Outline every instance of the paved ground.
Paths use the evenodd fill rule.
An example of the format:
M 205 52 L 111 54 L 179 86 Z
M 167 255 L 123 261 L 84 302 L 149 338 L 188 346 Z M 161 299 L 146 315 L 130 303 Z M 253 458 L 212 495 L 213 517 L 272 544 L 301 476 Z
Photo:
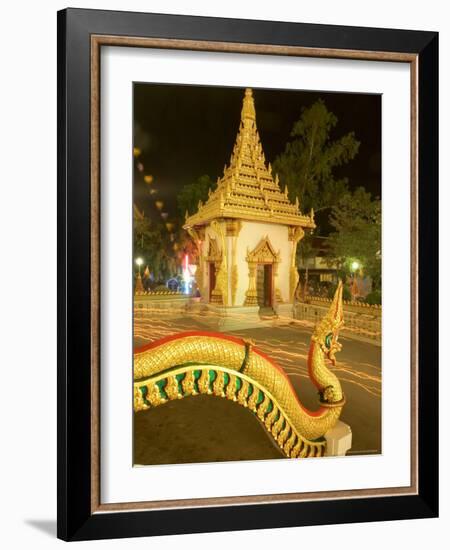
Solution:
M 244 409 L 226 401 L 205 396 L 199 396 L 169 403 L 154 410 L 142 412 L 135 415 L 135 464 L 153 464 L 213 461 L 281 457 L 257 420 Z M 353 445 L 349 454 L 372 454 L 381 452 L 381 348 L 377 345 L 340 337 L 344 349 L 337 356 L 338 364 L 334 371 L 340 380 L 347 399 L 341 419 L 352 427 Z M 317 409 L 317 391 L 309 380 L 306 363 L 312 327 L 307 322 L 280 320 L 259 328 L 232 331 L 231 334 L 251 338 L 261 350 L 269 355 L 284 368 L 301 400 L 310 409 Z M 196 315 L 187 315 L 181 311 L 148 311 L 135 316 L 135 345 L 137 346 L 173 333 L 192 329 L 208 330 L 204 319 Z
M 268 436 L 256 416 L 249 414 L 247 410 L 225 399 L 219 399 L 203 395 L 170 402 L 153 410 L 145 411 L 135 414 L 135 447 L 134 464 L 164 464 L 242 460 L 268 459 L 283 458 L 283 455 Z

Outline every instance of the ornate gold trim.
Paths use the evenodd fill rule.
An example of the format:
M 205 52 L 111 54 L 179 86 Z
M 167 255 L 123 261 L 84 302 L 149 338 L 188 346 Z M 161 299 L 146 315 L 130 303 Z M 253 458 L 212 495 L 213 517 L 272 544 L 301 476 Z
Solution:
M 292 243 L 291 259 L 290 276 L 289 282 L 290 286 L 289 294 L 290 302 L 294 301 L 295 290 L 296 290 L 299 280 L 299 276 L 297 267 L 296 262 L 296 258 L 298 242 L 304 237 L 305 233 L 301 227 L 288 227 L 288 238 Z M 311 217 L 313 217 L 313 211 L 311 211 Z
M 212 220 L 210 227 L 218 235 L 221 243 L 221 260 L 217 271 L 216 272 L 216 284 L 211 294 L 211 302 L 217 304 L 227 306 L 228 304 L 228 280 L 227 257 L 227 252 L 224 233 L 220 223 L 216 220 Z
M 226 236 L 234 237 L 238 237 L 241 229 L 242 228 L 242 224 L 241 220 L 233 219 L 227 219 L 225 220 L 226 226 Z
M 274 267 L 274 271 L 273 275 L 274 279 L 275 296 L 275 300 L 281 302 L 281 294 L 277 286 L 278 265 L 281 260 L 280 257 L 280 252 L 276 252 L 267 234 L 252 251 L 247 248 L 246 260 L 248 264 L 249 282 L 244 305 L 247 306 L 254 306 L 258 305 L 256 282 L 256 273 L 257 265 L 271 263 Z
M 258 264 L 265 263 L 280 263 L 280 252 L 276 252 L 267 234 L 258 244 L 252 251 L 247 250 L 246 261 L 250 263 L 254 263 Z
M 216 262 L 220 264 L 222 260 L 222 253 L 221 249 L 219 249 L 216 238 L 209 236 L 209 245 L 208 252 L 206 258 L 207 261 L 216 263 Z

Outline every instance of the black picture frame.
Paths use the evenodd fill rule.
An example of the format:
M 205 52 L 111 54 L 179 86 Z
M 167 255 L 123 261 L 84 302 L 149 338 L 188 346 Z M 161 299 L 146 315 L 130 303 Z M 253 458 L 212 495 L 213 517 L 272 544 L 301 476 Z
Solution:
M 58 11 L 58 455 L 58 537 L 65 540 L 78 540 L 235 530 L 436 517 L 438 513 L 438 33 L 432 32 L 336 26 L 77 9 Z M 96 513 L 92 508 L 92 486 L 96 481 L 92 467 L 91 440 L 92 421 L 91 408 L 92 385 L 91 362 L 94 350 L 91 335 L 91 87 L 91 39 L 92 35 L 126 36 L 326 49 L 348 52 L 394 52 L 417 55 L 418 222 L 418 302 L 417 306 L 418 346 L 418 492 L 414 495 L 292 502 L 162 509 Z

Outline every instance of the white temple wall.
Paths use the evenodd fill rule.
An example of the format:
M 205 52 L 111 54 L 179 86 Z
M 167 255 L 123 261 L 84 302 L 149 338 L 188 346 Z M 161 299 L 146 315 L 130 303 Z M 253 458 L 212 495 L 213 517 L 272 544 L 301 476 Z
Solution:
M 288 240 L 288 227 L 277 224 L 254 222 L 241 220 L 241 228 L 236 243 L 236 262 L 238 270 L 238 283 L 235 302 L 235 306 L 239 307 L 244 305 L 246 294 L 249 284 L 249 277 L 248 264 L 246 260 L 247 252 L 252 250 L 262 241 L 267 235 L 275 251 L 280 254 L 280 261 L 278 265 L 278 276 L 274 281 L 280 292 L 283 302 L 289 302 L 290 268 L 292 249 L 292 242 Z M 209 301 L 210 290 L 209 285 L 208 265 L 206 260 L 209 248 L 209 242 L 211 238 L 215 239 L 219 249 L 222 250 L 222 241 L 220 236 L 209 224 L 205 230 L 205 241 L 203 246 L 204 266 L 204 295 L 205 301 Z M 232 247 L 233 237 L 226 236 L 226 222 L 219 222 L 224 235 L 228 270 L 228 306 L 232 306 L 232 289 L 231 284 L 232 260 Z
M 236 306 L 243 306 L 245 299 L 245 294 L 249 284 L 248 269 L 248 265 L 246 260 L 247 250 L 251 251 L 259 244 L 261 240 L 268 236 L 271 243 L 274 248 L 275 252 L 280 253 L 280 261 L 278 267 L 278 281 L 277 285 L 279 289 L 284 302 L 289 302 L 289 280 L 292 244 L 288 239 L 288 227 L 277 224 L 243 221 L 237 241 L 237 248 L 236 261 L 238 268 L 238 287 L 236 295 Z

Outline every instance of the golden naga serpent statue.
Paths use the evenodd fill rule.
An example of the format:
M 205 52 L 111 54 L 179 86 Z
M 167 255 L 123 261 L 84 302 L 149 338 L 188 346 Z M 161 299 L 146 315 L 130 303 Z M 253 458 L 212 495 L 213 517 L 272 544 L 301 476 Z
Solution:
M 308 358 L 308 370 L 310 379 L 318 389 L 320 407 L 314 413 L 303 406 L 284 371 L 267 356 L 253 346 L 251 342 L 233 336 L 211 332 L 185 332 L 161 339 L 136 350 L 134 354 L 134 411 L 141 411 L 159 406 L 171 400 L 203 394 L 226 398 L 247 408 L 257 415 L 267 431 L 287 457 L 298 458 L 323 456 L 326 451 L 325 433 L 336 425 L 345 402 L 339 379 L 327 368 L 327 360 L 335 365 L 335 353 L 341 349 L 338 339 L 339 330 L 343 324 L 342 285 L 340 281 L 328 312 L 317 324 L 312 335 Z

